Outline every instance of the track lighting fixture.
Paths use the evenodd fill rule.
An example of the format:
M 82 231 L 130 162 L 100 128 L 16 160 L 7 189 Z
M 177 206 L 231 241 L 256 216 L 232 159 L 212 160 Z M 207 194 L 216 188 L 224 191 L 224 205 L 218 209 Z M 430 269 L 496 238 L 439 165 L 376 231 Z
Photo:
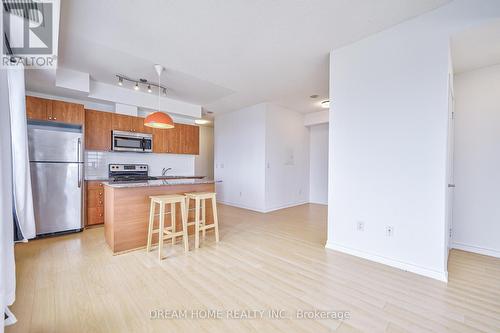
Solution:
M 153 92 L 152 88 L 153 86 L 158 88 L 159 95 L 161 92 L 165 97 L 167 94 L 167 88 L 164 86 L 147 80 L 142 78 L 138 79 L 134 79 L 121 74 L 117 74 L 116 76 L 118 79 L 118 85 L 120 86 L 124 86 L 124 81 L 126 81 L 130 82 L 134 84 L 133 88 L 136 92 L 140 90 L 140 86 L 143 85 L 147 87 L 147 91 L 148 93 L 152 93 Z

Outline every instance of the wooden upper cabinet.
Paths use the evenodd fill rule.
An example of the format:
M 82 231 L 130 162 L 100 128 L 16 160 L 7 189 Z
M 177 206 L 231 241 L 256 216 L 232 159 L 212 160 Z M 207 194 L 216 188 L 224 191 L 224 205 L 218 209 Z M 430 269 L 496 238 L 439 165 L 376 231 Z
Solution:
M 125 115 L 124 115 L 113 113 L 112 116 L 112 128 L 113 130 L 126 131 L 133 131 L 133 127 L 134 119 L 136 117 Z
M 84 110 L 83 105 L 28 96 L 26 96 L 26 103 L 27 119 L 32 120 L 53 121 L 58 122 L 76 124 L 85 124 L 85 149 L 92 150 L 107 151 L 111 150 L 111 134 L 112 130 L 117 130 L 142 133 L 153 133 L 153 153 L 190 154 L 195 155 L 199 154 L 199 127 L 197 126 L 176 123 L 174 129 L 154 129 L 144 125 L 144 118 L 106 112 L 102 112 L 93 110 Z
M 190 146 L 189 153 L 195 155 L 199 155 L 200 153 L 200 127 L 198 126 L 192 126 L 191 140 L 191 144 Z
M 47 112 L 48 100 L 36 97 L 30 96 L 26 96 L 26 104 L 27 120 L 48 120 L 48 112 Z
M 185 154 L 191 154 L 195 155 L 199 154 L 199 127 L 197 126 L 176 123 L 174 129 L 153 129 L 153 152 L 162 153 Z
M 30 96 L 26 96 L 26 106 L 27 118 L 30 120 L 40 120 L 76 124 L 84 124 L 84 110 L 83 105 L 59 101 L 51 100 Z
M 61 122 L 73 124 L 83 124 L 85 119 L 84 106 L 80 104 L 71 103 L 60 101 L 52 100 L 51 114 L 52 120 L 57 122 Z
M 85 110 L 85 145 L 86 149 L 91 150 L 102 150 L 107 151 L 111 150 L 111 140 L 112 122 L 112 118 L 113 114 L 108 112 L 103 112 L 92 110 Z
M 181 124 L 175 124 L 178 129 L 178 139 L 179 141 L 177 145 L 177 149 L 178 153 L 183 154 L 191 154 L 195 155 L 199 154 L 199 127 L 197 126 Z
M 168 153 L 181 153 L 180 150 L 180 127 L 183 125 L 175 123 L 175 127 L 174 128 L 165 130 L 165 141 L 166 149 Z
M 153 153 L 168 153 L 167 148 L 165 134 L 165 130 L 163 129 L 152 128 L 153 140 Z
M 144 118 L 125 115 L 115 113 L 112 116 L 112 129 L 115 130 L 143 133 L 147 133 L 151 134 L 153 132 L 151 127 L 144 126 Z
M 144 122 L 145 118 L 141 117 L 133 117 L 133 124 L 132 128 L 135 132 L 152 134 L 153 132 L 153 128 L 149 127 L 144 125 Z

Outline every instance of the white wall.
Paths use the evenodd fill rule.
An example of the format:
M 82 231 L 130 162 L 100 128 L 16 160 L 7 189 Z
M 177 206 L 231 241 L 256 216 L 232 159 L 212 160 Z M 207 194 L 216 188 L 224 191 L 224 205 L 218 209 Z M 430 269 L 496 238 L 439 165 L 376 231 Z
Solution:
M 279 106 L 267 104 L 266 123 L 266 140 L 265 144 L 266 158 L 266 211 L 275 210 L 308 202 L 309 190 L 309 133 L 303 122 L 303 115 L 297 112 L 289 110 Z
M 309 127 L 310 139 L 310 151 L 309 180 L 310 184 L 309 191 L 309 200 L 311 203 L 324 204 L 328 204 L 328 151 L 329 129 L 328 123 L 326 124 L 315 125 Z
M 214 126 L 214 141 L 215 179 L 223 181 L 217 187 L 218 201 L 224 203 L 254 210 L 265 211 L 265 154 L 266 104 L 259 104 L 233 112 L 216 115 Z
M 213 139 L 214 131 L 213 127 L 203 126 L 199 126 L 200 140 L 199 155 L 195 155 L 195 175 L 206 176 L 213 179 L 214 175 L 214 141 Z
M 330 98 L 333 102 L 330 114 L 329 221 L 327 247 L 356 255 L 442 280 L 447 280 L 445 215 L 446 205 L 446 174 L 448 110 L 448 85 L 449 39 L 451 34 L 466 27 L 500 15 L 500 1 L 479 1 L 455 0 L 448 5 L 332 52 L 330 62 Z M 393 226 L 393 236 L 386 236 L 386 226 Z M 358 220 L 365 223 L 364 231 L 357 231 Z
M 299 113 L 277 106 L 269 104 L 259 104 L 244 109 L 216 116 L 214 133 L 215 165 L 215 179 L 224 181 L 217 186 L 218 200 L 227 204 L 258 211 L 265 212 L 308 202 L 309 180 L 309 141 L 308 130 L 303 124 L 303 116 Z
M 329 110 L 327 109 L 328 110 L 324 110 L 305 114 L 303 118 L 304 120 L 304 124 L 305 126 L 309 126 L 321 124 L 327 124 L 329 121 Z
M 171 154 L 138 153 L 128 152 L 114 152 L 92 151 L 85 151 L 84 157 L 85 165 L 85 178 L 89 180 L 108 177 L 108 164 L 112 163 L 121 164 L 149 164 L 149 174 L 152 176 L 160 176 L 163 168 L 172 168 L 172 170 L 168 171 L 168 175 L 179 175 L 188 176 L 195 175 L 195 155 Z
M 469 251 L 500 257 L 500 198 L 499 194 L 500 184 L 500 65 L 498 65 L 460 74 L 455 76 L 455 160 L 454 167 L 456 188 L 455 193 L 453 215 L 453 247 Z

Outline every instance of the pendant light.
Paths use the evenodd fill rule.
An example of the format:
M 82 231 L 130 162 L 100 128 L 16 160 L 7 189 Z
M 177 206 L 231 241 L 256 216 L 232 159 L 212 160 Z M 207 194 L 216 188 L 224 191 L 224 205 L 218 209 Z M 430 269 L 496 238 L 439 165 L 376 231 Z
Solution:
M 167 114 L 160 111 L 160 89 L 158 89 L 158 111 L 150 114 L 146 117 L 144 121 L 144 125 L 149 127 L 163 129 L 170 129 L 175 127 L 172 118 Z M 164 70 L 163 66 L 157 64 L 154 66 L 156 71 L 158 75 L 158 85 L 161 86 L 161 79 L 160 81 L 161 74 Z

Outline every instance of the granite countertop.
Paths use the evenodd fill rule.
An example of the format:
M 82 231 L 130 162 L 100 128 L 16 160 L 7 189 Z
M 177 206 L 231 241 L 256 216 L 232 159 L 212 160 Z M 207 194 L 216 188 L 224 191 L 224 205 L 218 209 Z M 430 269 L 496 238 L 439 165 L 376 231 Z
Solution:
M 216 181 L 212 179 L 166 179 L 162 180 L 160 179 L 158 180 L 152 180 L 141 182 L 116 183 L 103 182 L 104 185 L 114 188 L 125 188 L 148 187 L 161 186 L 178 185 L 190 185 L 207 184 L 218 183 L 222 181 Z
M 151 176 L 157 178 L 158 178 L 158 180 L 169 180 L 188 179 L 202 179 L 206 177 L 207 176 Z M 85 180 L 90 181 L 108 181 L 111 179 L 107 176 L 87 176 L 86 175 Z

